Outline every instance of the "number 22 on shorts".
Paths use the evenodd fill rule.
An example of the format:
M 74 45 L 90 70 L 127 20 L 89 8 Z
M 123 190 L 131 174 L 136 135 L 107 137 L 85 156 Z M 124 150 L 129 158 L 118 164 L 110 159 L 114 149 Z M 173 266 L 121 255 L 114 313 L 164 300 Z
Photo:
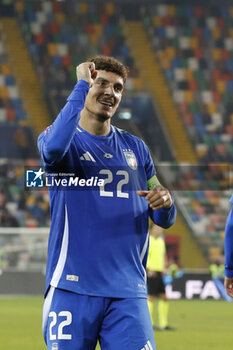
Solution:
M 64 328 L 72 323 L 72 316 L 71 312 L 67 311 L 61 311 L 57 314 L 56 312 L 52 311 L 49 314 L 49 318 L 53 318 L 52 319 L 49 326 L 49 339 L 52 341 L 57 339 L 62 340 L 70 340 L 72 339 L 72 335 L 70 334 L 64 333 Z M 53 333 L 53 330 L 54 326 L 59 322 L 58 328 L 57 335 Z M 65 317 L 66 318 L 62 321 L 58 320 L 62 318 L 63 318 Z

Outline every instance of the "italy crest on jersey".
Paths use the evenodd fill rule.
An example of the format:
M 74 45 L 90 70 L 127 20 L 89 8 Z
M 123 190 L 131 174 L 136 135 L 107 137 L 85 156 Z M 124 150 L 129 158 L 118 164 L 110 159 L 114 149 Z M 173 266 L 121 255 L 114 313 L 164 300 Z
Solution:
M 128 164 L 131 169 L 136 170 L 137 168 L 137 162 L 136 157 L 133 151 L 129 149 L 123 149 L 123 152 L 125 156 L 126 160 Z

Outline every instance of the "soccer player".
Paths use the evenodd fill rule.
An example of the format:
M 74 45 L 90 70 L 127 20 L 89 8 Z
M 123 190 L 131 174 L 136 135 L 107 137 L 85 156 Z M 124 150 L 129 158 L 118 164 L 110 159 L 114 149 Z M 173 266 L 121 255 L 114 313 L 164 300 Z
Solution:
M 163 235 L 163 231 L 162 228 L 156 225 L 153 225 L 150 230 L 150 242 L 148 258 L 147 265 L 147 277 L 148 289 L 148 304 L 151 316 L 153 328 L 160 330 L 173 330 L 173 328 L 168 325 L 168 309 L 169 305 L 165 290 L 165 285 L 163 281 L 163 273 L 165 269 L 166 257 L 166 247 Z M 156 297 L 159 297 L 158 306 L 158 327 L 155 326 L 155 301 Z
M 146 268 L 148 245 L 148 216 L 158 225 L 167 228 L 175 222 L 176 209 L 169 191 L 161 186 L 157 179 L 151 157 L 148 149 L 142 140 L 111 125 L 111 119 L 118 107 L 121 100 L 127 76 L 127 68 L 113 57 L 97 56 L 87 62 L 80 64 L 76 69 L 78 82 L 63 108 L 52 125 L 39 136 L 38 145 L 47 173 L 74 173 L 85 182 L 84 185 L 70 188 L 55 186 L 50 187 L 51 223 L 48 252 L 45 299 L 43 313 L 43 330 L 48 349 L 71 350 L 94 350 L 98 339 L 102 349 L 115 350 L 155 350 L 155 345 L 152 327 L 147 303 Z M 98 186 L 87 187 L 87 180 L 98 179 Z
M 226 221 L 225 232 L 225 237 L 224 241 L 225 249 L 225 276 L 224 283 L 226 291 L 229 296 L 233 298 L 233 207 L 231 207 L 231 208 Z M 232 194 L 230 201 L 232 205 L 233 203 L 233 195 Z

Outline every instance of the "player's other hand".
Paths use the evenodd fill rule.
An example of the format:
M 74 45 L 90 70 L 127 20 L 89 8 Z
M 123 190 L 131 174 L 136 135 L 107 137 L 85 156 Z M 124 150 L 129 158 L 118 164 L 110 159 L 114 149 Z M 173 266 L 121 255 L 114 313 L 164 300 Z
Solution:
M 229 296 L 233 298 L 233 278 L 231 278 L 225 277 L 224 281 L 224 285 L 227 293 Z
M 153 190 L 148 191 L 140 190 L 142 191 L 137 191 L 137 194 L 142 197 L 145 197 L 149 204 L 150 208 L 154 209 L 152 210 L 157 210 L 163 208 L 170 208 L 172 205 L 172 199 L 170 194 L 168 190 L 165 188 L 159 185 L 160 186 L 156 186 Z
M 91 85 L 93 85 L 94 79 L 95 79 L 97 75 L 97 71 L 95 69 L 95 64 L 92 62 L 84 62 L 77 66 L 76 69 L 77 81 L 81 80 L 85 80 L 86 81 Z

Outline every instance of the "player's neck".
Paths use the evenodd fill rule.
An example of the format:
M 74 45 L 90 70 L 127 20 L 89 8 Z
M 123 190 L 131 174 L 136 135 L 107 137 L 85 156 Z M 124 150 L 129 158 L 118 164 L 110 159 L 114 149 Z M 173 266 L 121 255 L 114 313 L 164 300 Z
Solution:
M 111 126 L 110 119 L 104 120 L 95 115 L 92 115 L 84 110 L 81 112 L 81 116 L 79 122 L 80 127 L 89 133 L 96 136 L 104 136 L 108 134 L 109 134 Z

